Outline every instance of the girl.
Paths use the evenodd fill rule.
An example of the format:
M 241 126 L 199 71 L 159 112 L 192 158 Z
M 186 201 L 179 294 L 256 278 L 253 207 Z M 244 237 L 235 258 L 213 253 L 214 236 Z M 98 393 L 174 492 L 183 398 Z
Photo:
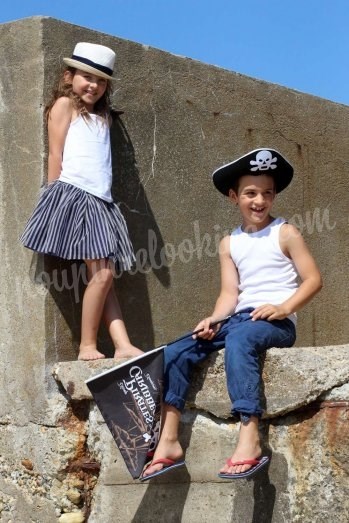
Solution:
M 132 345 L 128 337 L 118 301 L 113 286 L 113 262 L 119 270 L 129 270 L 135 258 L 125 221 L 111 195 L 112 172 L 109 127 L 111 122 L 109 102 L 115 53 L 107 47 L 95 44 L 80 42 L 75 47 L 72 58 L 64 58 L 64 63 L 68 65 L 62 74 L 51 101 L 46 109 L 49 144 L 48 169 L 48 186 L 42 194 L 21 238 L 24 245 L 34 251 L 72 260 L 84 260 L 87 267 L 88 284 L 84 294 L 82 306 L 81 339 L 78 359 L 93 360 L 106 357 L 97 349 L 97 333 L 101 319 L 105 322 L 115 346 L 115 357 L 133 357 L 143 353 Z

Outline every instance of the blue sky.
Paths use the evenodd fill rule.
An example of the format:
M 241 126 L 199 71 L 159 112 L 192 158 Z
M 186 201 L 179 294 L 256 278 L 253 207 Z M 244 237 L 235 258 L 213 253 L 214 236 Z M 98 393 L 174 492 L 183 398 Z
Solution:
M 349 105 L 349 0 L 102 0 L 6 0 L 1 4 L 0 23 L 36 15 L 45 15 L 172 52 L 257 78 L 282 85 L 341 103 Z

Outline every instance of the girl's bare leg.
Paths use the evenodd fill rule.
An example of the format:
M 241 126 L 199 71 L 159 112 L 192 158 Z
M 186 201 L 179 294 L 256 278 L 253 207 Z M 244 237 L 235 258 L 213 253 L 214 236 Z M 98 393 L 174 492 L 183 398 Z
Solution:
M 179 442 L 178 435 L 179 437 L 179 427 L 181 415 L 181 412 L 171 405 L 164 404 L 162 412 L 162 427 L 160 439 L 156 448 L 153 459 L 154 463 L 157 459 L 166 458 L 176 461 L 180 460 L 183 456 L 183 450 Z M 160 463 L 155 465 L 149 465 L 145 470 L 143 475 L 146 476 L 154 473 L 162 469 L 164 465 Z
M 125 358 L 139 356 L 144 352 L 132 345 L 128 336 L 122 314 L 118 299 L 112 284 L 105 301 L 103 313 L 103 319 L 107 327 L 113 342 L 115 349 L 115 353 L 114 358 Z
M 104 358 L 105 356 L 97 350 L 97 335 L 104 308 L 105 302 L 113 281 L 113 273 L 109 266 L 109 262 L 105 259 L 99 260 L 85 260 L 89 281 L 83 297 L 81 331 L 81 337 L 80 350 L 78 359 L 83 360 L 92 360 Z
M 247 422 L 241 422 L 238 444 L 231 458 L 230 458 L 232 462 L 242 461 L 248 459 L 258 459 L 261 455 L 260 439 L 258 427 L 259 421 L 257 417 L 251 416 Z M 234 474 L 247 471 L 253 466 L 248 464 L 230 467 L 227 464 L 219 471 L 225 473 Z

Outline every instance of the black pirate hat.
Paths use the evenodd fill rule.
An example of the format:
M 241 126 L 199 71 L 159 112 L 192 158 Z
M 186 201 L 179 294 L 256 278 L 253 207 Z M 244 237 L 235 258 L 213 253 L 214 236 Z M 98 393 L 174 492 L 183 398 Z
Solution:
M 279 152 L 273 149 L 265 148 L 260 148 L 252 151 L 228 164 L 222 166 L 213 172 L 212 176 L 215 187 L 222 193 L 227 196 L 234 183 L 243 175 L 261 175 L 266 174 L 272 176 L 275 182 L 275 189 L 277 194 L 288 186 L 292 179 L 293 175 L 293 167 Z

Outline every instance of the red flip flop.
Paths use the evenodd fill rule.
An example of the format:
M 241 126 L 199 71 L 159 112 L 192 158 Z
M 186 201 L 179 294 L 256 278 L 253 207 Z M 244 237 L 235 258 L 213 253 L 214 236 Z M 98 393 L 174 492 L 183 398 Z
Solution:
M 239 479 L 251 477 L 259 470 L 263 467 L 267 465 L 270 459 L 266 456 L 260 458 L 254 459 L 250 459 L 233 462 L 229 459 L 226 462 L 229 467 L 240 465 L 246 465 L 244 464 L 253 465 L 250 469 L 244 472 L 238 473 L 218 473 L 218 477 L 231 480 L 234 479 Z
M 160 458 L 147 464 L 143 472 L 153 465 L 160 464 L 164 465 L 162 469 L 152 474 L 146 476 L 142 475 L 139 479 L 141 480 L 139 481 L 146 481 L 150 479 L 168 472 L 178 467 L 185 465 L 185 461 L 183 460 L 176 461 L 171 459 L 165 458 Z

